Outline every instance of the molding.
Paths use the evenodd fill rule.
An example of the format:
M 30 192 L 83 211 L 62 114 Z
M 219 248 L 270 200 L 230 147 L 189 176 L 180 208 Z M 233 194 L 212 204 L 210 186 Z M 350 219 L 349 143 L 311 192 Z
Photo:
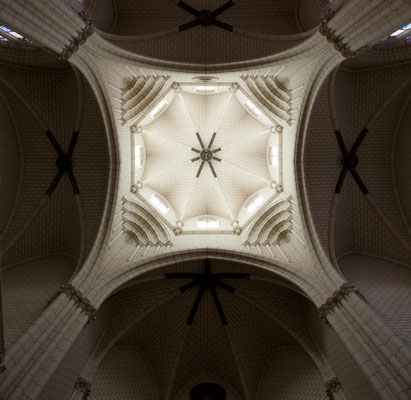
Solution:
M 354 293 L 358 295 L 362 300 L 366 302 L 365 297 L 361 294 L 359 290 L 354 287 L 354 286 L 347 283 L 343 283 L 338 290 L 334 291 L 333 296 L 327 299 L 327 300 L 324 304 L 320 306 L 318 310 L 320 319 L 324 320 L 327 324 L 327 316 L 333 312 L 334 308 L 340 306 L 342 301 L 348 297 L 350 293 Z
M 341 382 L 337 379 L 339 378 L 335 377 L 325 383 L 326 390 L 326 394 L 329 399 L 334 400 L 334 393 L 344 390 L 342 388 Z
M 321 19 L 319 31 L 322 35 L 326 37 L 327 40 L 334 45 L 335 49 L 339 51 L 345 58 L 351 58 L 353 57 L 357 54 L 351 50 L 347 44 L 343 43 L 343 39 L 336 36 L 334 31 L 327 26 L 329 19 L 323 19 L 322 21 Z

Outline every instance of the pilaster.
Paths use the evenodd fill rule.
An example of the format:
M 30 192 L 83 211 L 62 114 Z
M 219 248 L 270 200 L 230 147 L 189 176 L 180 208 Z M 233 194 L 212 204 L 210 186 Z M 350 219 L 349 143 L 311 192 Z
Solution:
M 319 309 L 320 316 L 328 325 L 334 329 L 381 398 L 386 399 L 408 399 L 411 394 L 409 383 L 411 379 L 411 351 L 380 319 L 368 305 L 362 295 L 354 286 L 344 283 Z
M 95 319 L 96 310 L 85 296 L 70 283 L 61 287 L 56 297 L 36 321 L 6 353 L 4 362 L 5 370 L 0 379 L 0 394 L 9 400 L 15 400 L 27 397 L 33 400 L 39 396 L 55 372 L 79 334 L 89 321 Z

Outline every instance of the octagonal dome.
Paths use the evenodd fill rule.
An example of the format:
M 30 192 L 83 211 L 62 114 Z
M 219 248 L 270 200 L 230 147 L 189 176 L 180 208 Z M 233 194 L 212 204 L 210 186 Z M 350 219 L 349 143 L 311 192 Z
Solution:
M 276 122 L 271 120 L 265 113 L 237 84 L 201 85 L 181 84 L 169 89 L 139 121 L 139 128 L 132 142 L 135 148 L 133 164 L 135 168 L 133 180 L 140 188 L 137 195 L 171 226 L 182 226 L 185 233 L 206 230 L 210 232 L 231 232 L 238 226 L 243 226 L 251 220 L 258 209 L 268 204 L 278 193 L 273 189 L 281 177 L 280 134 L 276 132 Z

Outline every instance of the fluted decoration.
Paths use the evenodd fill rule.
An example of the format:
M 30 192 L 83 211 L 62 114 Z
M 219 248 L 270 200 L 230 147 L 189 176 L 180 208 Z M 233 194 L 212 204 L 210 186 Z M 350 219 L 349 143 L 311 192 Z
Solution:
M 245 246 L 274 246 L 278 244 L 283 236 L 292 230 L 292 212 L 291 197 L 283 198 L 276 202 L 275 202 L 273 206 L 268 209 L 259 216 L 253 224 L 247 235 L 247 240 L 242 244 Z
M 148 209 L 134 201 L 123 198 L 123 231 L 127 233 L 136 243 L 140 247 L 171 247 L 172 244 L 165 228 L 152 214 Z
M 144 110 L 157 98 L 162 91 L 169 77 L 167 76 L 136 76 L 128 87 L 122 90 L 122 126 L 128 122 L 132 122 L 139 118 Z
M 292 121 L 291 102 L 291 94 L 275 76 L 267 76 L 243 75 L 242 77 L 247 87 L 252 94 L 266 109 L 277 121 L 280 124 L 286 123 L 291 125 Z

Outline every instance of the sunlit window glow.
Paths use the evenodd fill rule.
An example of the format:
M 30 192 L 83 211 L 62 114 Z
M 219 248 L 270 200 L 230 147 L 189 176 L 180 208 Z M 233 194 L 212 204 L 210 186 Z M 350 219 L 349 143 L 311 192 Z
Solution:
M 394 38 L 411 29 L 411 23 L 392 33 L 389 37 L 390 38 Z
M 167 214 L 169 212 L 169 208 L 164 201 L 154 194 L 152 194 L 152 196 L 150 198 L 150 203 L 156 208 L 163 214 Z
M 167 106 L 168 102 L 165 100 L 161 100 L 153 109 L 149 114 L 151 118 L 153 118 L 158 114 Z
M 258 207 L 258 206 L 262 204 L 264 200 L 264 197 L 260 194 L 259 194 L 251 200 L 248 204 L 246 208 L 248 212 L 250 214 L 255 212 Z
M 23 36 L 16 32 L 5 26 L 0 26 L 0 29 L 6 32 L 20 40 L 25 40 L 25 38 Z
M 139 145 L 135 146 L 135 168 L 138 169 L 142 168 L 143 162 L 143 152 L 142 145 Z
M 204 217 L 204 218 L 197 219 L 196 224 L 197 227 L 203 229 L 215 229 L 219 227 L 220 226 L 219 221 L 217 218 Z
M 269 154 L 270 166 L 273 168 L 278 168 L 279 164 L 279 149 L 277 145 L 271 145 L 269 149 Z
M 263 114 L 262 113 L 259 108 L 254 105 L 250 100 L 247 100 L 245 103 L 245 104 L 250 111 L 257 117 L 259 117 Z
M 211 93 L 216 91 L 216 87 L 214 86 L 196 86 L 195 89 L 196 92 L 201 93 Z

